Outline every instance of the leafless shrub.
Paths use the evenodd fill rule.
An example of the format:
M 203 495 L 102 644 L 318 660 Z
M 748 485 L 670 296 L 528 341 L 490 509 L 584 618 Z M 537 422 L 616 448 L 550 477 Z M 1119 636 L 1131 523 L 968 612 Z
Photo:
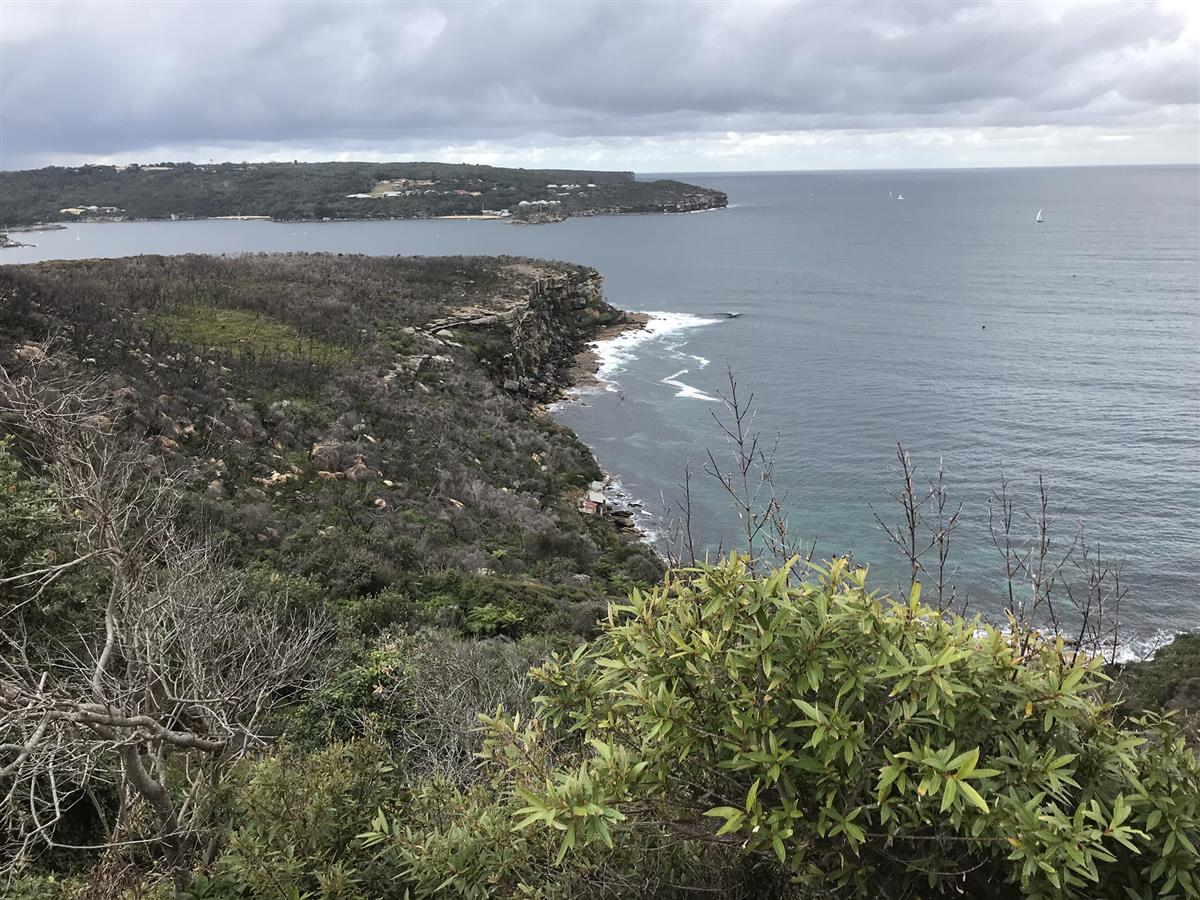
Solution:
M 938 608 L 943 610 L 953 607 L 957 596 L 956 588 L 948 579 L 954 574 L 949 567 L 951 539 L 958 525 L 963 506 L 961 501 L 951 501 L 943 467 L 940 461 L 935 477 L 924 487 L 918 484 L 915 465 L 907 449 L 898 440 L 896 452 L 902 486 L 890 496 L 902 510 L 901 522 L 889 524 L 875 507 L 871 506 L 874 518 L 892 544 L 901 550 L 909 565 L 910 576 L 907 591 L 901 585 L 901 593 L 907 595 L 920 581 L 921 573 L 929 571 L 924 560 L 931 554 L 936 557 L 934 573 Z
M 810 561 L 816 546 L 811 544 L 805 550 L 801 538 L 790 530 L 786 510 L 786 495 L 777 490 L 774 478 L 776 447 L 764 448 L 759 432 L 754 429 L 754 395 L 740 395 L 736 379 L 731 369 L 727 371 L 728 389 L 720 394 L 725 415 L 713 411 L 713 418 L 725 439 L 727 453 L 719 456 L 709 449 L 703 471 L 717 482 L 738 516 L 743 546 L 738 549 L 747 555 L 751 566 L 779 565 L 796 556 Z M 695 565 L 699 560 L 693 526 L 692 477 L 690 467 L 685 467 L 680 497 L 672 504 L 667 504 L 668 561 L 673 567 Z M 720 555 L 724 548 L 718 547 L 716 553 Z
M 992 543 L 1000 557 L 1008 620 L 1024 651 L 1044 635 L 1064 637 L 1064 661 L 1079 653 L 1104 656 L 1112 663 L 1119 648 L 1119 613 L 1128 588 L 1121 581 L 1123 562 L 1103 557 L 1098 546 L 1087 543 L 1082 525 L 1075 525 L 1064 540 L 1053 512 L 1048 485 L 1039 472 L 1033 510 L 1019 510 L 1012 483 L 1005 475 L 988 500 L 988 531 Z M 872 507 L 877 522 L 893 545 L 903 553 L 909 568 L 909 591 L 929 569 L 926 558 L 936 567 L 934 571 L 938 608 L 945 610 L 953 607 L 958 593 L 950 580 L 951 540 L 963 510 L 963 503 L 950 500 L 942 464 L 926 487 L 919 486 L 915 465 L 906 448 L 898 441 L 896 451 L 902 486 L 890 496 L 901 509 L 901 521 L 892 524 Z M 967 611 L 965 599 L 960 613 Z
M 1078 653 L 1102 655 L 1112 663 L 1120 647 L 1120 610 L 1129 590 L 1122 580 L 1123 561 L 1108 558 L 1087 541 L 1081 524 L 1061 538 L 1045 478 L 1039 474 L 1033 510 L 1018 510 L 1012 483 L 1006 476 L 988 499 L 988 531 L 1001 560 L 1007 618 L 1024 648 L 1047 634 L 1064 638 L 1064 662 Z M 728 458 L 709 451 L 703 472 L 716 480 L 739 518 L 741 552 L 748 554 L 752 565 L 776 564 L 796 556 L 811 561 L 815 544 L 804 545 L 788 528 L 785 497 L 775 487 L 775 447 L 765 448 L 754 426 L 753 395 L 740 394 L 732 371 L 728 372 L 729 389 L 723 396 L 725 415 L 713 413 L 727 446 Z M 960 595 L 954 580 L 956 572 L 952 550 L 964 508 L 963 500 L 953 497 L 941 460 L 933 477 L 922 483 L 910 452 L 898 440 L 896 454 L 900 485 L 890 496 L 901 512 L 896 522 L 871 505 L 876 522 L 907 562 L 908 584 L 898 586 L 905 595 L 927 575 L 934 587 L 925 594 L 940 609 L 966 615 L 969 597 Z M 694 524 L 693 472 L 685 467 L 677 498 L 666 507 L 668 564 L 675 568 L 695 565 L 700 555 Z
M 378 647 L 391 655 L 396 662 L 386 665 L 374 691 L 381 704 L 360 724 L 363 734 L 384 728 L 395 747 L 403 749 L 407 770 L 420 777 L 443 778 L 462 785 L 478 776 L 477 754 L 482 748 L 484 735 L 478 716 L 493 713 L 500 707 L 527 720 L 533 713 L 530 668 L 545 659 L 546 647 L 535 643 L 516 644 L 502 639 L 464 641 L 449 632 L 427 629 L 415 633 L 400 631 L 381 637 Z
M 1122 563 L 1102 556 L 1098 547 L 1087 543 L 1082 525 L 1076 525 L 1062 540 L 1045 479 L 1039 472 L 1033 510 L 1020 511 L 1011 480 L 1004 476 L 988 500 L 988 532 L 1000 558 L 1008 621 L 1023 650 L 1046 635 L 1064 638 L 1064 662 L 1081 652 L 1114 661 L 1119 647 L 1119 612 L 1128 589 L 1121 582 Z M 933 565 L 938 607 L 944 610 L 954 607 L 958 591 L 951 582 L 951 539 L 960 521 L 964 503 L 951 501 L 940 461 L 935 477 L 920 487 L 915 464 L 902 442 L 895 446 L 901 485 L 891 496 L 901 511 L 900 522 L 890 523 L 872 506 L 875 519 L 891 543 L 905 556 L 909 571 L 909 591 Z M 966 600 L 958 611 L 965 615 Z
M 207 791 L 220 779 L 223 768 L 265 737 L 262 730 L 270 713 L 313 685 L 327 629 L 316 617 L 290 613 L 278 604 L 251 605 L 240 580 L 223 565 L 217 547 L 180 529 L 179 483 L 173 478 L 145 478 L 137 452 L 120 449 L 109 432 L 119 412 L 98 383 L 79 383 L 50 354 L 17 379 L 0 367 L 0 404 L 4 426 L 47 474 L 63 518 L 76 523 L 73 555 L 23 569 L 2 579 L 18 597 L 0 616 L 0 868 L 15 871 L 38 849 L 59 846 L 55 826 L 73 803 L 94 797 L 93 784 L 112 779 L 121 803 L 113 821 L 95 804 L 108 836 L 98 848 L 148 844 L 162 851 L 178 889 L 184 886 L 205 825 Z M 104 594 L 65 635 L 52 639 L 27 627 L 27 615 L 53 583 L 81 566 L 97 573 Z M 144 838 L 134 830 L 138 807 L 153 811 L 154 833 Z

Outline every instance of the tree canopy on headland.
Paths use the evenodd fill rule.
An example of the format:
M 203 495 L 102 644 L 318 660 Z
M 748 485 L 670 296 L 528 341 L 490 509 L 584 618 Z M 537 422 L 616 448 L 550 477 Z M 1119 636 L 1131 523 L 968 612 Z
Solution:
M 375 163 L 343 162 L 307 163 L 182 163 L 143 166 L 90 165 L 0 172 L 0 227 L 80 220 L 156 219 L 249 216 L 288 220 L 416 218 L 508 212 L 517 220 L 535 215 L 560 217 L 614 213 L 682 212 L 726 205 L 724 193 L 671 180 L 636 181 L 633 173 L 526 169 L 428 162 Z

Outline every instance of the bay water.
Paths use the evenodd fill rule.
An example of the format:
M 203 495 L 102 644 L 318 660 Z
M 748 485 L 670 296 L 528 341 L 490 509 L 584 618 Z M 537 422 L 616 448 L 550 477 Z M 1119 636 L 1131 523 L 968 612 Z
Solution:
M 1004 586 L 999 556 L 989 536 L 987 500 L 1005 476 L 1028 512 L 1039 472 L 1048 484 L 1058 539 L 1069 544 L 1078 522 L 1106 556 L 1125 559 L 1123 628 L 1134 655 L 1166 634 L 1200 627 L 1200 167 L 1151 167 L 813 173 L 676 176 L 728 192 L 731 208 L 692 214 L 584 218 L 546 226 L 515 227 L 496 222 L 438 221 L 294 223 L 203 221 L 73 225 L 64 230 L 13 235 L 38 246 L 0 250 L 0 264 L 149 253 L 307 251 L 379 254 L 508 254 L 566 260 L 598 267 L 613 305 L 654 314 L 649 328 L 601 346 L 603 385 L 559 406 L 555 415 L 589 444 L 649 533 L 663 532 L 662 504 L 676 499 L 686 465 L 693 471 L 693 518 L 700 543 L 711 549 L 736 542 L 739 527 L 718 483 L 701 472 L 709 449 L 720 459 L 726 450 L 717 423 L 731 370 L 743 397 L 753 394 L 754 427 L 775 451 L 775 482 L 786 497 L 791 532 L 817 543 L 818 557 L 852 551 L 880 589 L 894 589 L 908 567 L 874 520 L 900 516 L 888 495 L 899 487 L 893 447 L 903 440 L 925 480 L 942 464 L 951 494 L 965 505 L 952 546 L 953 582 L 972 610 L 998 615 Z

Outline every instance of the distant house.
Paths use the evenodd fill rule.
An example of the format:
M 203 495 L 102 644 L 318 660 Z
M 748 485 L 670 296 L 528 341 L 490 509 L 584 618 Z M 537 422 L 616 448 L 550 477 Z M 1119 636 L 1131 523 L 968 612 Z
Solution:
M 592 482 L 590 488 L 579 501 L 578 508 L 581 513 L 592 515 L 604 513 L 607 509 L 607 501 L 602 491 L 603 482 Z

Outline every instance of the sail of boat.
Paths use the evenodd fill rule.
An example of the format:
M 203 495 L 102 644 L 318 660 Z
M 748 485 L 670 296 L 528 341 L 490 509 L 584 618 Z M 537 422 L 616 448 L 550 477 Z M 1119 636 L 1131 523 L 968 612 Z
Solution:
M 1036 218 L 1036 222 L 1041 223 L 1044 221 L 1043 216 L 1043 210 L 1039 207 Z

